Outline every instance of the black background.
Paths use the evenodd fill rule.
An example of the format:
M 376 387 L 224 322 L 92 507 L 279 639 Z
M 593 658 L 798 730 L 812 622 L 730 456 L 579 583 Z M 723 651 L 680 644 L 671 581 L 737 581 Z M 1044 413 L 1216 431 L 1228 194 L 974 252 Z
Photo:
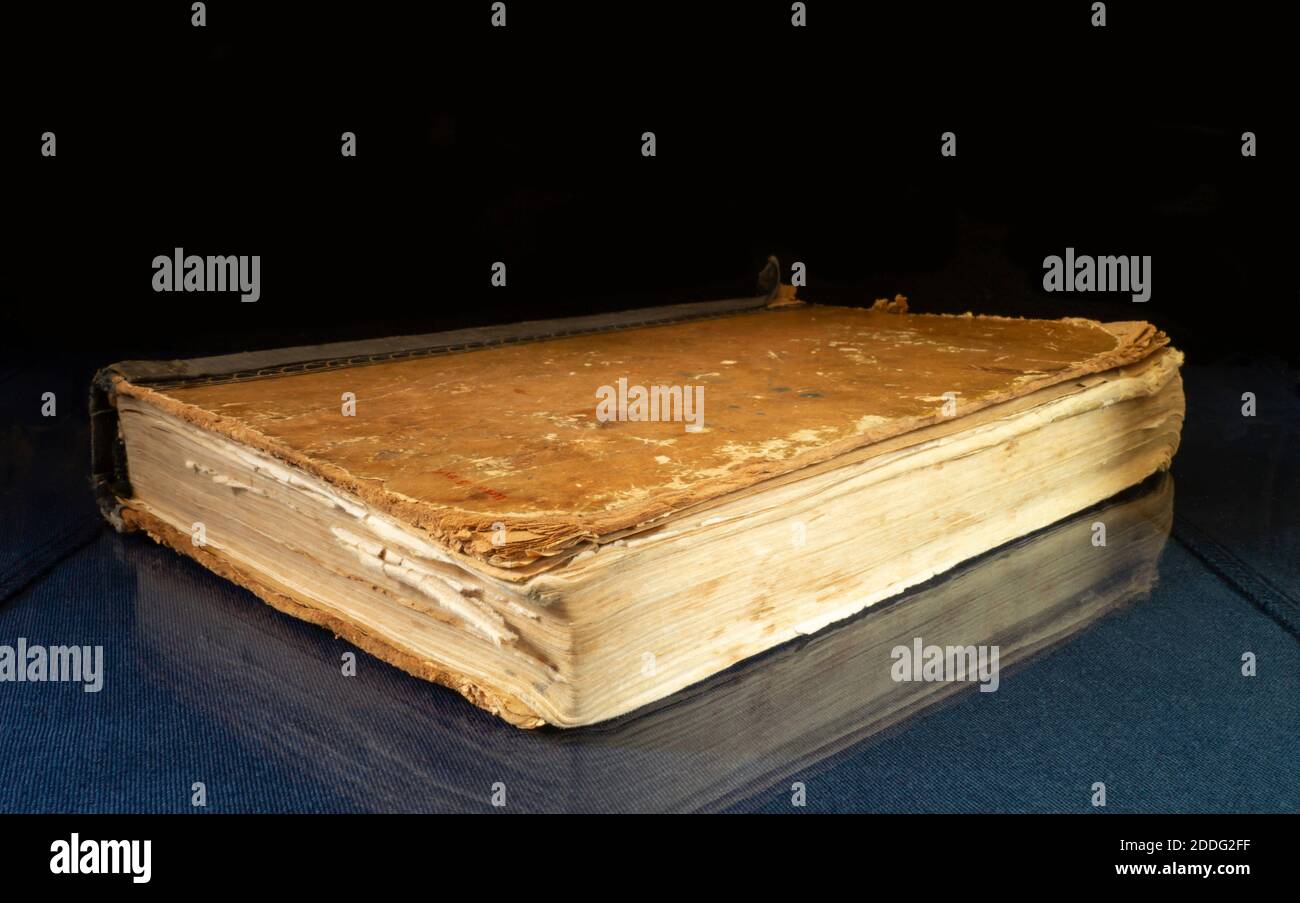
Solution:
M 183 356 L 414 332 L 754 293 L 754 277 L 768 253 L 808 265 L 807 300 L 858 305 L 903 291 L 915 310 L 1154 320 L 1195 360 L 1297 353 L 1285 326 L 1295 305 L 1293 130 L 1286 114 L 1287 31 L 1270 4 L 1108 4 L 1108 26 L 1092 28 L 1090 4 L 810 4 L 808 28 L 791 29 L 789 3 L 630 4 L 511 1 L 507 29 L 489 27 L 490 3 L 290 5 L 208 2 L 208 26 L 192 28 L 188 2 L 54 7 L 12 15 L 5 31 L 14 103 L 8 117 L 10 250 L 3 329 L 12 358 Z M 1152 255 L 1152 300 L 1138 306 L 1123 295 L 1046 295 L 1041 260 L 1070 246 L 1082 254 Z M 195 254 L 261 254 L 262 300 L 246 305 L 235 295 L 153 293 L 151 259 L 178 247 Z M 40 157 L 40 132 L 57 132 L 58 157 Z M 958 157 L 940 157 L 940 134 L 957 132 Z M 358 157 L 339 155 L 341 132 L 358 134 Z M 1257 133 L 1259 157 L 1242 158 L 1240 134 Z M 657 133 L 658 157 L 640 156 L 642 131 Z M 507 262 L 508 287 L 490 286 L 490 265 Z
M 1107 28 L 1090 27 L 1090 2 L 883 5 L 809 0 L 809 28 L 791 29 L 788 2 L 680 4 L 509 0 L 509 28 L 491 29 L 487 2 L 310 4 L 208 2 L 205 29 L 190 27 L 190 3 L 55 4 L 2 11 L 6 244 L 0 324 L 6 366 L 45 367 L 84 387 L 94 366 L 125 358 L 186 356 L 404 333 L 749 294 L 766 255 L 808 264 L 808 300 L 858 305 L 903 291 L 915 310 L 1154 320 L 1195 363 L 1281 356 L 1296 364 L 1294 41 L 1279 3 L 1109 3 Z M 206 832 L 78 819 L 4 824 L 14 871 L 44 876 L 53 837 L 156 837 L 158 878 L 245 879 L 244 872 L 300 864 L 293 881 L 397 864 L 443 873 L 464 850 L 427 844 L 427 831 L 338 830 L 332 821 L 207 822 Z M 874 873 L 914 860 L 934 874 L 935 838 L 967 838 L 938 854 L 973 873 L 1000 851 L 1052 879 L 1113 874 L 1118 837 L 1256 836 L 1253 863 L 1280 826 L 1136 819 L 1102 830 L 1080 819 L 987 824 L 979 822 L 849 836 Z M 1122 296 L 1044 294 L 1041 260 L 1070 246 L 1085 254 L 1152 255 L 1152 300 L 1139 306 Z M 153 293 L 151 259 L 179 246 L 194 254 L 261 254 L 262 300 L 252 305 L 230 295 Z M 490 287 L 490 264 L 509 264 L 508 288 Z M 339 156 L 342 131 L 357 133 L 359 157 Z M 940 134 L 958 133 L 958 157 L 940 157 Z M 40 134 L 57 132 L 58 157 L 40 157 Z M 658 157 L 640 157 L 640 134 L 656 131 Z M 1240 156 L 1240 134 L 1257 133 L 1259 157 Z

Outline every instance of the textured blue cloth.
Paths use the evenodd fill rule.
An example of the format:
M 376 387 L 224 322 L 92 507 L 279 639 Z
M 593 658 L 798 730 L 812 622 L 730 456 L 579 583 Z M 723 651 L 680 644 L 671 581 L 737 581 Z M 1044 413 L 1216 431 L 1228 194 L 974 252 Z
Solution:
M 1296 596 L 1295 495 L 1296 425 L 1274 409 L 1238 434 L 1215 428 L 1204 408 L 1239 393 L 1233 374 L 1189 374 L 1189 426 L 1174 470 L 1178 481 L 1174 537 L 1165 545 L 1154 589 L 1005 675 L 997 693 L 964 692 L 883 731 L 807 749 L 764 740 L 789 713 L 733 689 L 779 679 L 779 651 L 735 668 L 699 693 L 644 715 L 580 731 L 517 731 L 447 692 L 357 652 L 358 676 L 343 677 L 340 658 L 352 646 L 271 609 L 244 591 L 141 536 L 85 531 L 89 490 L 76 462 L 84 462 L 83 438 L 69 422 L 65 449 L 58 429 L 37 419 L 16 420 L 15 437 L 32 451 L 6 462 L 5 513 L 21 512 L 23 528 L 4 533 L 0 643 L 104 645 L 106 668 L 102 693 L 85 693 L 79 684 L 0 684 L 0 812 L 190 812 L 194 783 L 205 784 L 209 812 L 488 811 L 494 786 L 504 784 L 508 810 L 791 810 L 791 784 L 804 784 L 808 811 L 1090 811 L 1093 782 L 1106 783 L 1108 811 L 1300 811 L 1300 646 L 1285 620 Z M 681 734 L 663 729 L 691 705 L 703 728 Z M 1242 653 L 1255 653 L 1259 675 L 1241 676 Z M 749 748 L 717 741 L 727 733 L 754 739 Z M 1286 403 L 1287 383 L 1274 378 L 1271 394 Z

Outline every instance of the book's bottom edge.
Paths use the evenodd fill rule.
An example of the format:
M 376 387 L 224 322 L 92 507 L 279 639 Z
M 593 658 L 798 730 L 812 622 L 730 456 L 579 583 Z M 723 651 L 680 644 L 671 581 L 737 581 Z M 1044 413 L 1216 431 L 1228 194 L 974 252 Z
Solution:
M 119 510 L 122 523 L 127 530 L 140 529 L 154 540 L 194 560 L 212 572 L 243 587 L 280 612 L 329 630 L 336 636 L 415 677 L 447 687 L 457 692 L 471 703 L 519 728 L 531 729 L 543 726 L 547 722 L 519 699 L 464 675 L 440 663 L 413 654 L 362 630 L 356 625 L 314 606 L 302 602 L 266 584 L 254 573 L 192 542 L 191 538 L 149 512 L 124 503 Z

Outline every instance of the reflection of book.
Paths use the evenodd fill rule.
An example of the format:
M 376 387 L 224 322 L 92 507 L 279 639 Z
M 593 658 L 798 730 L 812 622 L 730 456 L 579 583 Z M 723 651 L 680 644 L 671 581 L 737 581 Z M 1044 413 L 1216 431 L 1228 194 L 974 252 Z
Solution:
M 511 807 L 529 810 L 612 809 L 669 811 L 722 808 L 743 794 L 813 770 L 833 755 L 964 690 L 979 695 L 968 682 L 898 682 L 891 679 L 891 650 L 922 636 L 928 644 L 999 645 L 1004 684 L 1031 657 L 1048 654 L 1104 615 L 1143 597 L 1157 582 L 1157 563 L 1172 521 L 1173 480 L 1160 474 L 1104 504 L 992 551 L 855 618 L 775 649 L 635 713 L 590 728 L 523 735 L 480 718 L 472 709 L 430 698 L 400 681 L 352 681 L 338 678 L 336 664 L 308 637 L 243 608 L 237 591 L 215 593 L 191 571 L 161 574 L 151 556 L 127 548 L 138 582 L 135 607 L 138 629 L 158 683 L 185 695 L 183 702 L 222 720 L 241 744 L 306 768 L 352 807 L 380 811 L 485 808 L 483 789 L 500 780 L 512 788 Z M 175 629 L 178 618 L 206 640 L 196 645 Z M 1092 545 L 1096 522 L 1106 524 L 1107 546 Z
M 797 635 L 811 633 L 972 557 L 1097 502 L 1167 466 L 1177 444 L 1183 409 L 1178 354 L 1149 324 L 931 316 L 797 305 L 765 310 L 761 298 L 571 324 L 563 321 L 447 335 L 181 362 L 115 365 L 97 377 L 96 472 L 107 514 L 125 527 L 139 527 L 292 614 L 323 625 L 416 675 L 451 685 L 472 701 L 520 725 L 584 725 L 627 713 Z M 645 421 L 636 388 L 651 388 L 676 419 Z
M 942 647 L 997 646 L 1002 679 L 1030 658 L 1063 643 L 1102 616 L 1146 595 L 1156 584 L 1158 559 L 1172 524 L 1173 478 L 1160 474 L 1100 506 L 1008 544 L 847 623 L 793 643 L 671 697 L 662 707 L 572 735 L 574 746 L 647 747 L 691 757 L 692 768 L 672 778 L 657 776 L 657 781 L 678 784 L 674 808 L 715 807 L 767 777 L 792 775 L 957 693 L 974 690 L 976 684 L 961 680 L 895 681 L 893 650 L 920 641 Z M 1097 522 L 1106 525 L 1106 546 L 1093 545 Z M 648 795 L 662 796 L 665 791 L 645 789 Z

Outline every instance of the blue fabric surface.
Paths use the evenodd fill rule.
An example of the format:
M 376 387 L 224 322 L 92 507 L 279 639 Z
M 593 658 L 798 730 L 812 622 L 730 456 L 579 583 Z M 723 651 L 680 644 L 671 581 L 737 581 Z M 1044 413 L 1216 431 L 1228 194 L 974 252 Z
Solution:
M 456 697 L 358 652 L 358 676 L 342 677 L 339 658 L 352 646 L 273 610 L 246 592 L 139 535 L 121 537 L 104 529 L 79 539 L 90 493 L 75 461 L 85 461 L 72 420 L 64 433 L 36 420 L 15 425 L 30 453 L 6 462 L 5 504 L 24 524 L 4 534 L 8 598 L 0 608 L 0 643 L 103 644 L 107 663 L 103 692 L 86 694 L 78 684 L 0 684 L 0 812 L 192 812 L 192 784 L 203 782 L 213 812 L 489 811 L 493 784 L 505 784 L 509 811 L 604 810 L 790 811 L 791 783 L 805 784 L 808 811 L 1089 811 L 1093 782 L 1107 784 L 1107 811 L 1300 811 L 1300 643 L 1250 595 L 1250 580 L 1265 581 L 1278 607 L 1295 604 L 1295 508 L 1281 503 L 1275 474 L 1295 473 L 1293 432 L 1269 420 L 1274 439 L 1263 449 L 1223 431 L 1189 429 L 1174 471 L 1178 481 L 1174 535 L 1163 547 L 1155 586 L 1006 675 L 997 693 L 963 692 L 889 727 L 802 747 L 787 741 L 779 683 L 807 651 L 763 657 L 652 713 L 589 730 L 520 732 Z M 1232 555 L 1247 577 L 1235 583 L 1209 566 L 1201 538 Z M 1237 392 L 1232 380 L 1205 373 L 1204 396 Z M 24 571 L 51 548 L 58 549 L 39 578 Z M 1242 653 L 1257 656 L 1258 676 L 1241 676 Z M 815 680 L 798 691 L 812 709 L 820 703 Z M 1227 461 L 1252 460 L 1249 474 Z

